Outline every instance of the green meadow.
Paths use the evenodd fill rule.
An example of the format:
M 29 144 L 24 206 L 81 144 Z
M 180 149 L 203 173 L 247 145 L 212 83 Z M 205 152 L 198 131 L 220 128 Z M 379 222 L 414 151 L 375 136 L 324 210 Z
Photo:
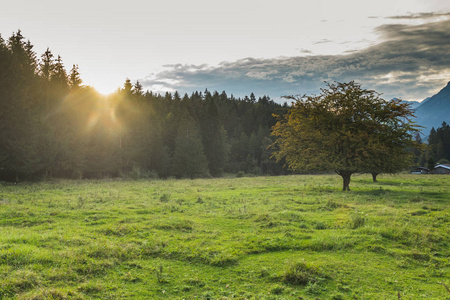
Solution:
M 336 175 L 307 175 L 185 180 L 124 181 L 120 180 L 78 181 L 50 181 L 38 183 L 0 184 L 0 299 L 450 299 L 450 177 L 435 175 L 405 175 L 380 175 L 378 183 L 373 183 L 370 175 L 353 176 L 349 192 L 341 192 L 341 178 Z

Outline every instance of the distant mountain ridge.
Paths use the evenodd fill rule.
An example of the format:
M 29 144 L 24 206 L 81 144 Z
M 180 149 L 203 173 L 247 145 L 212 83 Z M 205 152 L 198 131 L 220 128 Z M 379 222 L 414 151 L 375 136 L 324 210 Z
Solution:
M 431 97 L 427 98 L 420 103 L 415 109 L 416 121 L 419 125 L 423 126 L 422 133 L 427 137 L 433 126 L 435 129 L 441 126 L 443 122 L 450 124 L 450 82 L 448 82 L 447 85 L 436 94 Z
M 421 102 L 415 101 L 401 100 L 397 98 L 393 98 L 392 100 L 399 100 L 403 103 L 405 103 L 409 104 L 411 109 L 415 109 L 423 103 Z

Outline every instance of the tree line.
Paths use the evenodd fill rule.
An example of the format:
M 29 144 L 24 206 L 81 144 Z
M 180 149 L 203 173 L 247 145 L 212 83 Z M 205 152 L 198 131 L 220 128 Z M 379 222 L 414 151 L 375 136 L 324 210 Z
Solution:
M 430 131 L 428 138 L 428 143 L 423 153 L 418 153 L 419 161 L 419 165 L 426 167 L 431 170 L 437 164 L 450 164 L 450 126 L 444 121 L 441 126 L 436 129 L 433 127 Z M 420 137 L 418 137 L 420 144 L 422 141 Z
M 267 96 L 256 98 L 254 94 L 242 98 L 207 90 L 181 96 L 178 92 L 161 94 L 145 91 L 139 82 L 133 83 L 128 79 L 114 94 L 107 96 L 100 95 L 94 88 L 83 85 L 78 66 L 74 65 L 68 73 L 60 56 L 56 56 L 48 49 L 38 58 L 31 43 L 18 31 L 5 41 L 0 35 L 0 180 L 16 181 L 48 177 L 81 178 L 98 178 L 122 176 L 139 177 L 181 177 L 192 178 L 210 176 L 220 176 L 224 173 L 284 174 L 283 163 L 272 160 L 272 150 L 267 147 L 275 142 L 270 130 L 277 121 L 274 115 L 283 115 L 288 109 L 287 104 L 279 105 Z
M 77 64 L 67 73 L 60 56 L 56 56 L 48 49 L 38 58 L 31 43 L 19 31 L 6 40 L 0 37 L 0 180 L 14 181 L 53 177 L 80 178 L 128 177 L 135 178 L 162 177 L 192 178 L 221 176 L 225 173 L 282 174 L 289 172 L 325 172 L 334 171 L 343 178 L 343 190 L 349 190 L 350 177 L 354 173 L 372 173 L 374 181 L 379 173 L 394 173 L 410 167 L 415 153 L 415 163 L 423 163 L 424 159 L 430 164 L 449 157 L 448 145 L 450 130 L 447 124 L 430 133 L 429 145 L 423 156 L 418 138 L 414 141 L 411 136 L 419 131 L 411 120 L 413 114 L 407 105 L 395 100 L 385 101 L 374 91 L 363 89 L 355 82 L 330 84 L 320 95 L 287 98 L 295 103 L 291 106 L 278 104 L 266 96 L 257 98 L 253 93 L 240 99 L 223 92 L 199 91 L 181 96 L 178 92 L 161 94 L 145 91 L 139 82 L 132 83 L 129 79 L 114 93 L 108 96 L 100 95 L 94 88 L 84 85 Z

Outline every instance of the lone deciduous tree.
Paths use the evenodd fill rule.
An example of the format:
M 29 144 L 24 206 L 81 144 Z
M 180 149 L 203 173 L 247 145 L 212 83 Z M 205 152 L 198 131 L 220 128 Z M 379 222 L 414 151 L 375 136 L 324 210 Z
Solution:
M 273 128 L 273 135 L 279 136 L 275 143 L 276 150 L 274 155 L 278 160 L 285 159 L 287 164 L 291 169 L 304 172 L 313 171 L 334 171 L 343 178 L 343 190 L 349 190 L 350 179 L 352 174 L 356 172 L 365 172 L 373 170 L 393 172 L 407 166 L 411 157 L 408 147 L 414 146 L 413 134 L 417 131 L 416 126 L 411 119 L 413 115 L 407 104 L 402 103 L 398 100 L 385 101 L 375 91 L 362 89 L 360 85 L 352 81 L 348 83 L 342 83 L 328 84 L 328 89 L 322 89 L 320 95 L 306 96 L 288 96 L 287 98 L 295 101 L 291 109 Z M 389 163 L 384 163 L 384 158 Z

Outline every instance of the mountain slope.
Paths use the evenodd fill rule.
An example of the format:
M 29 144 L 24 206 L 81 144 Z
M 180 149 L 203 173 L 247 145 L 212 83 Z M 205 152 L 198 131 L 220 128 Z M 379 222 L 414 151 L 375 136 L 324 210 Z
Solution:
M 425 100 L 415 109 L 415 113 L 417 117 L 417 124 L 426 127 L 421 130 L 424 135 L 428 135 L 432 127 L 436 128 L 440 127 L 443 122 L 450 124 L 450 81 L 443 89 L 433 96 Z
M 401 99 L 402 103 L 406 103 L 410 105 L 410 108 L 415 110 L 418 106 L 420 106 L 423 102 L 414 101 L 402 100 Z M 397 98 L 393 98 L 393 100 L 397 100 Z

